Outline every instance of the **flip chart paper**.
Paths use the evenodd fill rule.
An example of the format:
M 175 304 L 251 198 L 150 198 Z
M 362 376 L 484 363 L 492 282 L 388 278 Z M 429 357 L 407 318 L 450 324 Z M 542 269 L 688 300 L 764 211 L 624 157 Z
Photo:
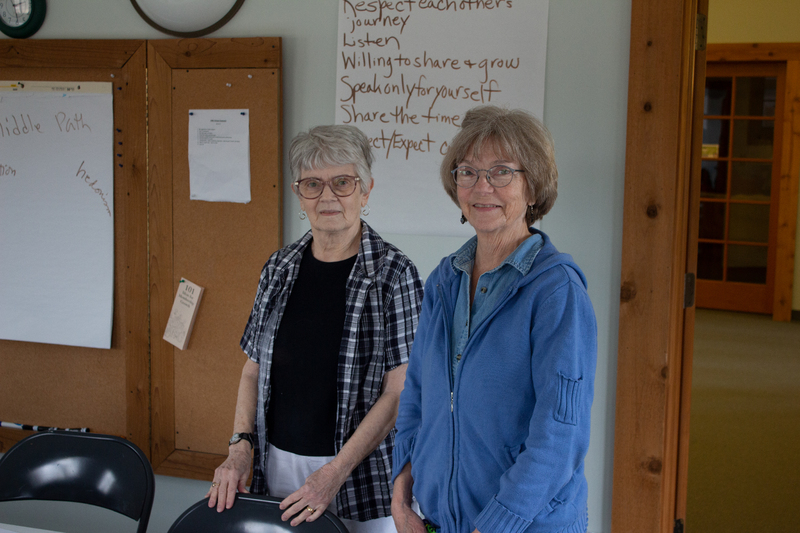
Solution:
M 380 232 L 432 235 L 474 235 L 471 226 L 459 224 L 460 210 L 444 192 L 439 177 L 439 165 L 467 110 L 477 105 L 488 104 L 525 109 L 541 119 L 543 114 L 549 0 L 477 0 L 429 2 L 357 2 L 339 0 L 336 103 L 335 123 L 358 126 L 370 138 L 376 159 L 373 169 L 375 185 L 369 199 L 371 210 L 368 223 Z
M 0 338 L 14 340 L 110 349 L 113 312 L 114 259 L 114 185 L 113 100 L 111 83 L 48 82 L 0 82 Z

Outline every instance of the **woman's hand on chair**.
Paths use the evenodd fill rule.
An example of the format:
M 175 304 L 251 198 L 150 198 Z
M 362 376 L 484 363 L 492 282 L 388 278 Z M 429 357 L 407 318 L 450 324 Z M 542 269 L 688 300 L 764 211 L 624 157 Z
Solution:
M 335 496 L 346 479 L 348 474 L 343 474 L 331 463 L 327 463 L 306 478 L 305 484 L 299 489 L 285 498 L 280 504 L 280 509 L 285 511 L 281 517 L 283 521 L 291 520 L 291 525 L 296 526 L 304 521 L 313 522 L 323 514 Z
M 215 471 L 212 485 L 206 495 L 209 499 L 209 508 L 216 507 L 218 512 L 232 508 L 237 491 L 247 493 L 246 485 L 251 465 L 251 455 L 248 442 L 241 441 L 229 448 L 229 456 Z

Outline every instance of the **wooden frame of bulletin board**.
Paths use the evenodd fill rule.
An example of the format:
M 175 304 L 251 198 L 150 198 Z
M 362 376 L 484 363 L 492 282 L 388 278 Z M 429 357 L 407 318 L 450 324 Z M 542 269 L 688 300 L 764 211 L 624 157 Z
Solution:
M 143 40 L 52 41 L 44 40 L 1 40 L 0 48 L 0 79 L 50 81 L 100 81 L 113 83 L 114 145 L 114 203 L 115 207 L 114 248 L 114 306 L 111 350 L 0 340 L 0 420 L 31 425 L 66 427 L 89 427 L 92 431 L 124 436 L 146 451 L 150 443 L 147 277 L 146 109 L 145 89 L 146 46 Z M 0 428 L 0 452 L 31 432 Z
M 269 255 L 280 247 L 282 234 L 281 189 L 282 176 L 281 109 L 281 42 L 279 38 L 246 39 L 191 39 L 148 42 L 149 156 L 150 183 L 149 194 L 150 246 L 152 438 L 151 459 L 156 473 L 210 480 L 214 469 L 227 455 L 227 444 L 232 432 L 237 392 L 245 357 L 238 344 L 251 309 L 261 270 Z M 249 109 L 251 196 L 250 204 L 189 200 L 188 141 L 188 114 L 191 109 Z M 187 350 L 180 350 L 161 339 L 181 277 L 205 288 Z

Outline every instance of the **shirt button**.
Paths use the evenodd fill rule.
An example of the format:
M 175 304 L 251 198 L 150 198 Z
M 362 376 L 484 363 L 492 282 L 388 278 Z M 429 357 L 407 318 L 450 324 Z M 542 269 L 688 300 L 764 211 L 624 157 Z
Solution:
M 487 287 L 482 287 L 481 289 L 481 293 L 485 294 L 487 291 Z
M 461 354 L 457 354 L 457 361 L 460 361 L 462 355 Z

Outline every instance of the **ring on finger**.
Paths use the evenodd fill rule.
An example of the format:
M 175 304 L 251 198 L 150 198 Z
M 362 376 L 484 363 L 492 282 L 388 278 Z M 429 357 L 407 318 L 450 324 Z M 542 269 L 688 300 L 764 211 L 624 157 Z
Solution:
M 211 487 L 214 488 L 218 486 L 219 484 L 218 482 L 214 481 L 213 483 L 212 481 Z
M 308 505 L 306 509 L 310 514 L 314 514 L 316 511 L 316 509 L 314 509 L 309 506 Z

